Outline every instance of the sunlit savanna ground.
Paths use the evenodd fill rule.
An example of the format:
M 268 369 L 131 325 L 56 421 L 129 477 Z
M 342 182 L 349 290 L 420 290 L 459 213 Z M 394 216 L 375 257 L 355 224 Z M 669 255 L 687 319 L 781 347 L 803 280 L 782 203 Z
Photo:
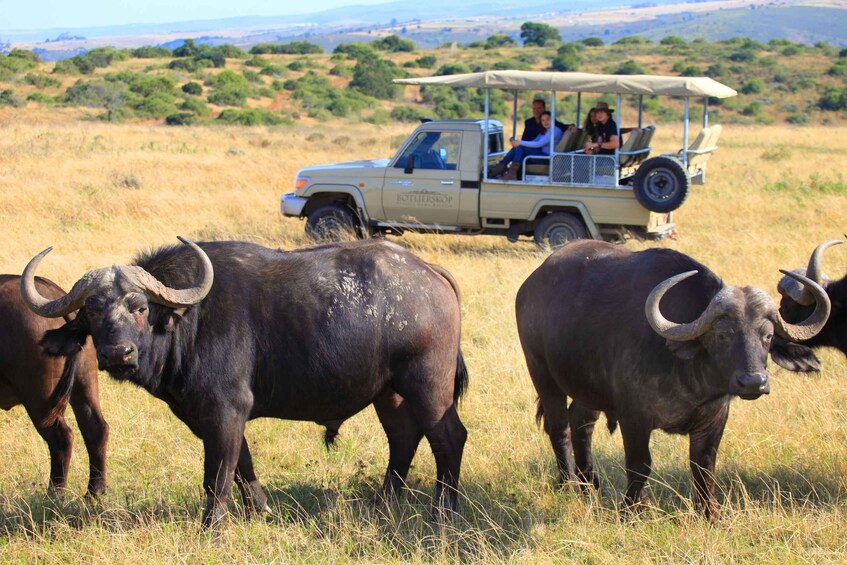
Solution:
M 346 422 L 336 451 L 325 452 L 316 424 L 268 420 L 249 423 L 247 434 L 275 515 L 264 521 L 244 521 L 235 507 L 231 521 L 218 535 L 200 534 L 202 444 L 159 402 L 133 386 L 118 386 L 101 373 L 101 399 L 111 429 L 109 492 L 93 505 L 81 497 L 87 478 L 87 456 L 78 435 L 71 470 L 71 494 L 61 501 L 46 499 L 48 452 L 20 406 L 0 416 L 0 561 L 53 563 L 447 561 L 544 563 L 557 562 L 843 562 L 847 543 L 847 364 L 842 355 L 822 350 L 823 373 L 808 376 L 794 375 L 772 365 L 772 394 L 754 402 L 734 401 L 717 468 L 722 514 L 712 526 L 691 511 L 686 438 L 657 433 L 653 437 L 654 481 L 650 490 L 653 508 L 637 517 L 620 516 L 617 509 L 624 482 L 622 440 L 598 427 L 594 448 L 606 487 L 603 498 L 585 499 L 554 489 L 554 463 L 546 438 L 534 423 L 534 392 L 525 369 L 513 319 L 513 298 L 522 281 L 544 258 L 528 240 L 510 245 L 504 238 L 409 235 L 394 239 L 453 272 L 463 292 L 463 344 L 472 383 L 459 412 L 469 432 L 462 473 L 461 512 L 455 524 L 439 529 L 428 522 L 435 467 L 428 445 L 423 441 L 409 478 L 414 495 L 391 505 L 373 504 L 387 460 L 387 442 L 371 409 Z M 0 113 L 0 216 L 3 222 L 0 273 L 19 273 L 32 255 L 53 245 L 39 272 L 67 288 L 87 269 L 130 261 L 137 251 L 175 242 L 178 234 L 195 240 L 244 239 L 287 250 L 306 246 L 302 221 L 280 217 L 278 200 L 302 165 L 390 155 L 410 127 L 369 125 L 262 128 L 169 128 L 158 125 L 109 125 L 87 122 L 58 123 Z M 697 187 L 676 217 L 679 239 L 656 243 L 627 242 L 628 249 L 665 246 L 691 254 L 732 284 L 760 286 L 774 296 L 779 267 L 802 267 L 816 244 L 847 232 L 847 139 L 838 128 L 725 127 L 720 149 L 709 164 L 708 185 Z M 847 245 L 828 253 L 825 270 L 838 277 L 845 273 Z M 656 145 L 665 151 L 679 147 L 681 131 L 660 126 Z

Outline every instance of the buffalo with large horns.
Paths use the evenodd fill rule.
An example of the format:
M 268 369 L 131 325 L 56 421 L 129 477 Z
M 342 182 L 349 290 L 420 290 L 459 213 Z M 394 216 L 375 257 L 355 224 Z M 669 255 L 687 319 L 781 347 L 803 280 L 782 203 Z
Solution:
M 264 417 L 314 421 L 326 426 L 328 442 L 332 440 L 342 422 L 373 403 L 389 441 L 389 461 L 382 488 L 392 493 L 402 487 L 419 442 L 426 436 L 436 459 L 436 498 L 439 509 L 454 509 L 466 431 L 459 418 L 455 405 L 467 385 L 467 374 L 460 348 L 460 313 L 457 287 L 447 271 L 427 264 L 398 245 L 383 241 L 344 243 L 291 252 L 273 250 L 245 242 L 211 242 L 196 244 L 182 239 L 188 245 L 162 248 L 139 257 L 133 266 L 117 266 L 90 271 L 79 280 L 67 296 L 57 299 L 44 297 L 33 284 L 35 270 L 49 249 L 34 257 L 24 271 L 20 286 L 29 307 L 42 316 L 57 317 L 79 308 L 77 319 L 45 334 L 43 345 L 51 354 L 74 354 L 91 335 L 100 367 L 114 378 L 133 382 L 163 401 L 203 442 L 205 456 L 203 485 L 206 495 L 203 524 L 212 525 L 225 516 L 229 491 L 235 480 L 249 512 L 269 511 L 266 496 L 257 478 L 244 432 L 247 420 Z
M 694 480 L 696 501 L 706 515 L 714 513 L 714 472 L 716 457 L 733 396 L 751 400 L 769 392 L 767 361 L 774 333 L 792 340 L 812 338 L 825 323 L 831 306 L 823 289 L 801 275 L 788 275 L 804 282 L 815 297 L 816 307 L 808 319 L 792 324 L 783 321 L 772 298 L 758 288 L 726 286 L 717 275 L 690 257 L 672 250 L 656 249 L 635 252 L 603 242 L 577 240 L 554 253 L 524 282 L 517 295 L 516 309 L 519 334 L 531 377 L 538 394 L 538 417 L 550 439 L 558 467 L 560 484 L 571 480 L 600 487 L 591 452 L 593 429 L 602 411 L 612 432 L 619 423 L 623 438 L 627 484 L 624 502 L 627 507 L 640 502 L 651 468 L 649 442 L 653 429 L 690 435 L 690 465 Z
M 820 364 L 817 358 L 809 349 L 823 346 L 834 347 L 847 356 L 847 275 L 838 280 L 830 279 L 823 271 L 823 254 L 829 248 L 844 242 L 840 240 L 831 240 L 821 244 L 813 251 L 806 269 L 798 269 L 793 272 L 804 275 L 818 284 L 826 291 L 832 305 L 831 314 L 824 328 L 817 334 L 794 344 L 784 345 L 790 352 L 787 362 L 794 363 L 797 371 L 820 371 Z M 796 321 L 807 317 L 815 305 L 815 298 L 804 286 L 797 283 L 795 279 L 786 275 L 778 284 L 778 290 L 781 294 L 780 311 L 785 320 Z
M 38 344 L 45 331 L 60 327 L 66 320 L 45 318 L 35 315 L 24 303 L 21 297 L 19 275 L 0 275 L 0 408 L 8 410 L 22 403 L 39 434 L 47 443 L 50 456 L 50 486 L 57 491 L 65 490 L 73 443 L 73 435 L 64 418 L 64 412 L 69 401 L 73 411 L 89 456 L 89 479 L 87 491 L 90 496 L 97 496 L 106 490 L 106 452 L 109 428 L 100 409 L 97 371 L 94 350 L 90 343 L 84 344 L 78 352 L 63 359 L 45 355 Z M 39 277 L 33 283 L 41 295 L 58 300 L 66 293 L 52 281 Z M 69 310 L 66 314 L 70 320 L 74 313 Z M 61 378 L 63 374 L 73 378 Z

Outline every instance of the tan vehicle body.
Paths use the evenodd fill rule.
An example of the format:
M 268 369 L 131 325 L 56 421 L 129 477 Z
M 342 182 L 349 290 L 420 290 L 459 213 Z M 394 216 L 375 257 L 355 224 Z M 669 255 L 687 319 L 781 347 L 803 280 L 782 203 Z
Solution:
M 282 197 L 282 212 L 287 216 L 311 218 L 314 212 L 324 206 L 343 206 L 353 211 L 360 236 L 366 236 L 381 232 L 401 233 L 411 231 L 444 233 L 508 235 L 513 242 L 520 235 L 532 235 L 536 222 L 555 211 L 570 214 L 581 222 L 585 232 L 581 237 L 614 238 L 629 233 L 644 237 L 660 238 L 667 235 L 674 227 L 669 221 L 669 215 L 650 212 L 639 204 L 630 188 L 554 183 L 545 177 L 515 182 L 484 179 L 483 144 L 483 121 L 432 121 L 420 125 L 410 136 L 392 159 L 332 164 L 305 168 L 298 172 L 295 192 Z M 407 157 L 421 141 L 435 137 L 441 141 L 441 158 L 436 169 L 425 163 L 408 163 Z M 489 122 L 489 161 L 494 162 L 503 152 L 502 126 L 497 122 Z

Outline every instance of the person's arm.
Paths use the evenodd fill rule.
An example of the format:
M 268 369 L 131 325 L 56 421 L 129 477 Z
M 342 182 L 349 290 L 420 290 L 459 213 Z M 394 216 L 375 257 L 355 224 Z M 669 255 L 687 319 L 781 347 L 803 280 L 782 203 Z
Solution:
M 545 132 L 546 133 L 541 134 L 532 141 L 528 141 L 524 140 L 520 144 L 526 147 L 539 148 L 549 144 L 551 133 L 552 127 Z

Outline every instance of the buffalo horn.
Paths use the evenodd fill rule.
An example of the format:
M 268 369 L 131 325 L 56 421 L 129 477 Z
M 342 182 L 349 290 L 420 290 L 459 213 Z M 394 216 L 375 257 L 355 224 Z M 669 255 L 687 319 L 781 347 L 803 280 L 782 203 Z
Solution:
M 832 240 L 822 243 L 816 247 L 811 256 L 807 267 L 805 271 L 801 270 L 794 271 L 800 274 L 808 277 L 818 285 L 824 285 L 829 281 L 822 271 L 822 261 L 824 251 L 831 246 L 843 243 L 841 240 Z M 789 298 L 801 305 L 807 306 L 815 303 L 815 299 L 813 295 L 807 287 L 796 280 L 786 276 L 781 279 L 778 287 L 779 293 Z
M 813 337 L 823 328 L 829 317 L 831 306 L 829 298 L 825 290 L 813 280 L 797 273 L 781 269 L 783 274 L 803 284 L 812 296 L 815 304 L 815 311 L 805 320 L 797 324 L 791 324 L 785 321 L 777 310 L 777 319 L 776 330 L 781 336 L 793 341 L 804 341 Z
M 126 280 L 144 291 L 152 302 L 171 308 L 180 308 L 195 304 L 203 300 L 211 289 L 214 277 L 214 271 L 211 261 L 203 250 L 193 242 L 178 236 L 181 242 L 190 246 L 199 258 L 201 267 L 192 287 L 184 289 L 172 289 L 163 284 L 143 268 L 135 266 L 121 267 L 121 273 Z
M 126 280 L 145 292 L 153 302 L 173 308 L 189 306 L 202 300 L 210 291 L 213 281 L 213 267 L 208 257 L 199 246 L 179 236 L 179 240 L 188 245 L 194 250 L 200 260 L 201 267 L 193 286 L 186 289 L 174 289 L 167 287 L 142 268 L 137 266 L 109 267 L 89 271 L 76 283 L 68 294 L 55 300 L 44 298 L 38 291 L 35 285 L 35 272 L 42 259 L 51 251 L 52 247 L 46 249 L 31 259 L 21 277 L 21 291 L 23 299 L 30 309 L 41 316 L 52 318 L 65 316 L 81 307 L 88 296 L 107 285 L 114 284 L 116 272 L 123 276 Z
M 725 303 L 731 293 L 731 288 L 725 287 L 714 296 L 705 311 L 695 320 L 689 323 L 676 323 L 668 320 L 660 313 L 659 304 L 665 293 L 678 283 L 698 273 L 698 271 L 694 270 L 671 277 L 660 283 L 652 290 L 645 304 L 645 314 L 650 325 L 660 336 L 672 341 L 687 341 L 695 339 L 707 332 L 715 319 L 725 310 Z

